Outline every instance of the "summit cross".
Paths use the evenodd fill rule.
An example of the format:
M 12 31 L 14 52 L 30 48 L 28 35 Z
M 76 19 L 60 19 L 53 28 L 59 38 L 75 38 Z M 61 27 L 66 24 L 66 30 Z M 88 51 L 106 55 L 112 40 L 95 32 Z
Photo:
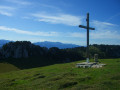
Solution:
M 84 28 L 87 29 L 87 42 L 86 55 L 86 62 L 89 63 L 89 28 L 91 30 L 95 30 L 95 28 L 89 27 L 89 13 L 87 13 L 87 17 L 86 22 L 87 20 L 87 26 L 79 25 L 80 28 Z

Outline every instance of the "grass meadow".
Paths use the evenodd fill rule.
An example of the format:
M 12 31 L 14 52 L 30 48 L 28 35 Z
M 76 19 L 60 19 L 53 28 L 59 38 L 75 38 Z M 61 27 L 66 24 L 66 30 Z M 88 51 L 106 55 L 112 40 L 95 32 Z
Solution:
M 76 63 L 81 62 L 85 61 L 84 60 L 70 63 L 58 64 L 51 65 L 37 68 L 28 69 L 20 70 L 16 67 L 12 65 L 5 63 L 0 63 L 0 90 L 120 90 L 120 59 L 100 59 L 100 62 L 105 64 L 107 65 L 101 68 L 77 68 L 75 67 Z

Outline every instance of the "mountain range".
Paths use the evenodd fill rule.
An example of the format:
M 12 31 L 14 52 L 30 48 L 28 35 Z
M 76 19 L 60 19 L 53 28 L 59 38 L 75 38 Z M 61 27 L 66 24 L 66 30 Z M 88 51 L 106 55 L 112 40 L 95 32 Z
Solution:
M 5 44 L 11 42 L 10 40 L 5 40 L 1 39 L 0 42 L 0 47 L 1 47 Z
M 42 42 L 36 42 L 32 44 L 37 45 L 38 45 L 42 47 L 46 47 L 49 48 L 54 47 L 58 47 L 60 49 L 68 48 L 81 47 L 79 45 L 71 44 L 67 44 L 59 42 L 55 42 L 46 41 Z M 4 39 L 0 40 L 0 47 L 1 47 L 5 44 L 11 42 L 10 40 L 2 40 Z M 13 40 L 12 42 L 14 42 Z

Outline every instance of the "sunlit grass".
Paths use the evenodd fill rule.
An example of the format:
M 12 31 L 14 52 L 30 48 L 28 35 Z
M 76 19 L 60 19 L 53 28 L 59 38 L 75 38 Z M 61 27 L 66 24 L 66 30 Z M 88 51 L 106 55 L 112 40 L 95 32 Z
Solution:
M 14 71 L 6 73 L 1 73 L 0 76 L 0 88 L 4 90 L 5 89 L 9 90 L 15 89 L 20 90 L 18 89 L 33 90 L 37 90 L 35 89 L 42 90 L 56 90 L 60 89 L 73 90 L 119 90 L 120 88 L 120 59 L 101 59 L 100 62 L 103 63 L 107 64 L 107 65 L 101 68 L 77 68 L 75 67 L 76 63 L 80 62 L 84 62 L 83 61 L 71 62 L 73 63 L 57 64 L 48 66 L 37 68 Z

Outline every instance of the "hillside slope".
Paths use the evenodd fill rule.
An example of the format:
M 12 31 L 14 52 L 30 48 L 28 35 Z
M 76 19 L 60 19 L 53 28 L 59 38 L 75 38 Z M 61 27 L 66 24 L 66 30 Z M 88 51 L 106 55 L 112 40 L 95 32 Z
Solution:
M 120 90 L 120 59 L 101 59 L 100 61 L 103 63 L 108 64 L 102 68 L 86 68 L 88 69 L 82 68 L 76 68 L 75 65 L 77 62 L 68 63 L 62 64 L 56 64 L 54 65 L 37 68 L 22 70 L 18 71 L 14 71 L 7 73 L 1 73 L 0 76 L 0 89 L 3 90 L 23 90 L 57 90 L 61 89 L 68 90 Z M 82 62 L 81 60 L 80 62 Z
M 0 73 L 3 73 L 7 72 L 21 70 L 19 69 L 15 66 L 11 64 L 7 63 L 0 63 Z

